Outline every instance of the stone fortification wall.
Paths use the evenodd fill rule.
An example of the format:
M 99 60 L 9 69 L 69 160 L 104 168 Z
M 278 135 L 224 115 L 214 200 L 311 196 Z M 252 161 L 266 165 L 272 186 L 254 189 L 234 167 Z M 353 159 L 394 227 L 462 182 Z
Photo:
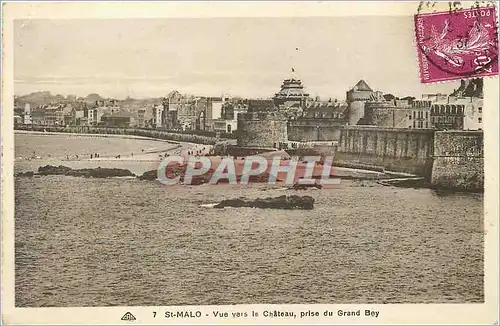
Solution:
M 336 141 L 340 140 L 341 131 L 344 124 L 332 119 L 298 119 L 288 121 L 288 140 L 293 141 L 307 142 L 314 141 Z
M 340 164 L 347 165 L 351 164 L 356 165 L 362 164 L 372 166 L 382 167 L 387 170 L 416 174 L 430 179 L 432 170 L 432 160 L 434 147 L 433 140 L 434 131 L 428 130 L 379 128 L 364 126 L 348 126 L 342 130 L 339 148 L 335 156 L 335 161 Z
M 484 154 L 483 131 L 436 131 L 434 139 L 434 162 L 432 172 L 432 178 L 431 182 L 434 187 L 438 188 L 455 189 L 471 191 L 479 191 L 483 189 L 484 185 Z

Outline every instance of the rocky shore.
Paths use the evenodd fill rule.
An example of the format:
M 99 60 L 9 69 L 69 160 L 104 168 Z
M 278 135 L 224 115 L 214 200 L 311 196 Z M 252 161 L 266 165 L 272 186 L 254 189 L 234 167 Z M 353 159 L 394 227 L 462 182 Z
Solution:
M 187 166 L 179 164 L 175 164 L 170 166 L 166 169 L 165 174 L 167 178 L 172 179 L 179 177 L 179 182 L 182 183 L 184 182 L 184 177 Z M 209 183 L 216 169 L 210 168 L 205 174 L 201 175 L 197 175 L 193 176 L 190 185 L 198 185 L 205 184 Z M 259 175 L 252 175 L 248 177 L 248 183 L 267 183 L 269 180 L 270 174 L 266 172 Z M 158 176 L 158 170 L 152 170 L 144 173 L 140 176 L 137 177 L 141 180 L 147 180 L 152 181 L 157 180 Z M 222 184 L 229 183 L 229 179 L 222 179 L 218 180 L 216 184 Z M 236 175 L 236 182 L 240 183 L 243 176 L 241 175 Z M 283 180 L 276 179 L 278 182 Z

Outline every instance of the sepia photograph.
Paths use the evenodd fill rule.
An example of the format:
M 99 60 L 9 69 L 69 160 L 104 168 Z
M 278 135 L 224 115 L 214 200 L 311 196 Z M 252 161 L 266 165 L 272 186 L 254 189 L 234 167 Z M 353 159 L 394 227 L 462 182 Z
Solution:
M 12 149 L 11 175 L 2 162 L 2 216 L 9 206 L 13 225 L 13 302 L 15 308 L 133 307 L 178 307 L 150 311 L 153 322 L 198 322 L 198 318 L 224 317 L 223 310 L 202 312 L 189 306 L 229 306 L 266 305 L 261 310 L 239 310 L 242 318 L 265 317 L 264 322 L 315 322 L 316 311 L 292 309 L 293 305 L 333 305 L 318 310 L 318 317 L 346 317 L 345 322 L 376 323 L 381 310 L 364 307 L 382 304 L 485 304 L 485 238 L 487 231 L 485 219 L 486 192 L 498 202 L 498 180 L 487 169 L 485 139 L 498 130 L 498 57 L 497 6 L 486 1 L 473 7 L 459 2 L 435 4 L 412 2 L 407 14 L 338 15 L 324 16 L 172 17 L 49 19 L 25 16 L 11 20 L 12 92 L 4 102 L 2 112 L 2 153 Z M 125 308 L 115 322 L 136 322 L 140 315 Z M 12 191 L 13 203 L 6 206 L 5 192 Z M 334 306 L 352 304 L 352 310 Z

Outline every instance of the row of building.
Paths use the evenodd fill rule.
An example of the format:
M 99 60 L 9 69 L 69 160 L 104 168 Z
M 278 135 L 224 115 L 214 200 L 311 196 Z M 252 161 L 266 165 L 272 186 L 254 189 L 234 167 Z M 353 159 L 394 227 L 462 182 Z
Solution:
M 319 142 L 338 141 L 341 128 L 347 125 L 368 125 L 388 128 L 482 130 L 483 83 L 481 79 L 462 81 L 460 87 L 451 94 L 425 94 L 419 99 L 408 97 L 400 99 L 375 91 L 363 80 L 347 91 L 345 100 L 341 101 L 334 99 L 322 100 L 318 97 L 313 98 L 305 91 L 301 80 L 294 78 L 284 80 L 278 92 L 270 99 L 254 99 L 232 98 L 228 96 L 214 97 L 200 97 L 184 95 L 177 91 L 170 92 L 166 97 L 153 101 L 147 105 L 129 106 L 126 101 L 108 100 L 98 100 L 91 102 L 79 99 L 31 107 L 28 102 L 22 107 L 15 105 L 16 123 L 43 125 L 97 125 L 115 127 L 128 127 L 151 128 L 170 130 L 199 130 L 223 133 L 234 133 L 239 130 L 242 146 L 269 146 L 272 139 L 264 141 L 271 131 L 265 128 L 284 129 L 266 124 L 278 121 L 279 126 L 286 125 L 286 134 L 275 138 L 280 141 L 305 142 Z M 259 134 L 251 135 L 253 129 L 259 130 Z
M 419 100 L 409 96 L 401 99 L 386 95 L 379 91 L 374 91 L 363 79 L 347 91 L 345 101 L 332 101 L 324 102 L 317 99 L 311 99 L 304 89 L 300 80 L 286 79 L 283 84 L 280 91 L 274 96 L 272 109 L 263 106 L 256 110 L 251 108 L 238 119 L 237 129 L 241 131 L 238 135 L 238 145 L 245 147 L 296 147 L 304 143 L 314 143 L 335 142 L 339 140 L 342 128 L 348 125 L 361 125 L 385 128 L 450 130 L 481 130 L 483 125 L 482 111 L 483 107 L 483 79 L 462 80 L 460 86 L 451 94 L 424 94 Z
M 80 100 L 73 101 L 61 101 L 61 103 L 52 103 L 40 105 L 32 108 L 30 103 L 25 103 L 22 108 L 15 102 L 15 113 L 14 118 L 16 123 L 28 125 L 61 126 L 74 125 L 78 126 L 95 125 L 118 127 L 141 126 L 145 126 L 144 119 L 141 120 L 141 110 L 136 111 L 135 114 L 121 108 L 116 100 L 106 101 L 97 101 L 90 103 Z

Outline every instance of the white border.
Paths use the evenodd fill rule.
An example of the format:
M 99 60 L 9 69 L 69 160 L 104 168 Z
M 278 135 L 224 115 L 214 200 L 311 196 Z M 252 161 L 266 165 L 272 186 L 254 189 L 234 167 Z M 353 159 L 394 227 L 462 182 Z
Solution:
M 415 304 L 369 305 L 362 304 L 348 305 L 264 305 L 210 306 L 169 308 L 168 310 L 200 310 L 204 316 L 215 310 L 226 311 L 259 311 L 275 309 L 300 311 L 310 309 L 322 313 L 326 310 L 372 309 L 381 311 L 378 318 L 346 317 L 295 319 L 248 318 L 244 319 L 227 318 L 179 319 L 152 318 L 152 310 L 161 314 L 168 309 L 163 307 L 57 308 L 14 308 L 14 233 L 13 142 L 13 19 L 54 18 L 64 19 L 87 18 L 143 18 L 166 17 L 283 17 L 318 16 L 407 15 L 411 20 L 418 7 L 418 2 L 377 3 L 373 2 L 280 2 L 227 2 L 205 3 L 195 2 L 145 3 L 18 3 L 10 2 L 3 5 L 3 17 L 2 122 L 2 274 L 2 322 L 6 324 L 37 324 L 41 325 L 70 324 L 96 324 L 105 325 L 128 324 L 343 324 L 492 324 L 498 321 L 498 241 L 499 237 L 498 220 L 498 162 L 499 83 L 498 78 L 485 78 L 484 88 L 485 130 L 485 304 Z M 119 319 L 127 311 L 132 312 L 138 319 L 134 322 L 124 322 Z

